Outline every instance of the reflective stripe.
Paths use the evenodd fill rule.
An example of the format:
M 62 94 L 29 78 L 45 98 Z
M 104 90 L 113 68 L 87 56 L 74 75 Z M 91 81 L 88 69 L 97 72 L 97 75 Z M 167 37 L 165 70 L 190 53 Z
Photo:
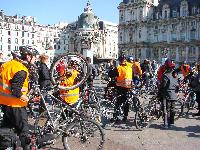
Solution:
M 117 81 L 116 85 L 118 86 L 125 87 L 131 87 L 132 83 L 132 80 L 128 79 L 126 79 L 122 81 Z
M 14 98 L 18 98 L 12 95 L 13 94 L 8 94 L 1 91 L 0 92 L 1 97 L 2 96 Z
M 79 96 L 79 94 L 62 94 L 59 96 L 66 96 L 64 97 L 75 96 Z
M 7 89 L 7 90 L 11 91 L 11 87 L 8 85 L 4 83 L 0 82 L 0 86 L 4 87 L 3 88 L 3 89 Z M 28 91 L 28 88 L 22 87 L 21 92 L 25 92 Z
M 0 82 L 0 86 L 4 87 L 3 88 L 11 91 L 11 87 L 8 85 L 4 83 Z

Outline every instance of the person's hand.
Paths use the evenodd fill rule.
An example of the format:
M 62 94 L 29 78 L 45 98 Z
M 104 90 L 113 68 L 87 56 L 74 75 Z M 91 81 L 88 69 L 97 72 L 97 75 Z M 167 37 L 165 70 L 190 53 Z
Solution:
M 28 102 L 29 100 L 29 98 L 25 95 L 23 95 L 19 98 L 22 100 Z

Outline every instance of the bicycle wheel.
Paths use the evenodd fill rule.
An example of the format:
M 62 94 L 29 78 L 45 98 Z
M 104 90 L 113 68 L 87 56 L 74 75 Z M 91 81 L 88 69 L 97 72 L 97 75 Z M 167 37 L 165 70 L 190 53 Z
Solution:
M 58 85 L 58 88 L 64 90 L 72 90 L 80 86 L 87 78 L 89 70 L 88 65 L 86 61 L 83 57 L 83 56 L 75 54 L 66 54 L 56 60 L 52 65 L 50 70 L 50 74 L 51 80 L 54 85 Z M 72 73 L 75 69 L 78 73 L 77 74 L 77 82 L 72 86 L 65 85 L 59 84 L 64 80 L 69 80 L 70 76 L 71 78 Z
M 71 124 L 67 129 L 62 139 L 65 150 L 99 150 L 103 148 L 104 140 L 104 134 L 102 129 L 99 124 L 98 124 L 94 121 L 90 119 L 84 119 L 79 121 L 78 121 Z
M 136 111 L 135 118 L 135 124 L 137 129 L 142 131 L 143 130 L 149 127 L 152 123 L 154 119 L 155 118 L 156 118 L 155 114 L 154 113 L 154 103 L 151 104 L 151 103 L 147 104 L 142 104 L 138 110 Z

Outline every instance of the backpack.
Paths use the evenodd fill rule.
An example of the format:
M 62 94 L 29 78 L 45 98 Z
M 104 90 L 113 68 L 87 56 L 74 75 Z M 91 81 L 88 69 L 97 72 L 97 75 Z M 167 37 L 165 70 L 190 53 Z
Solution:
M 15 149 L 20 146 L 20 142 L 18 137 L 14 132 L 12 129 L 6 128 L 0 128 L 0 150 L 5 150 L 7 148 L 11 148 Z

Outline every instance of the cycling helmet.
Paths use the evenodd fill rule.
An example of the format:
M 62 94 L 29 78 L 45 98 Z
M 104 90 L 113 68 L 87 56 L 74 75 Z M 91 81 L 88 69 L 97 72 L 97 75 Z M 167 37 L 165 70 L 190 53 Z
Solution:
M 34 56 L 39 55 L 39 52 L 34 48 L 30 46 L 21 46 L 19 47 L 20 53 L 21 56 L 30 55 Z
M 174 68 L 175 66 L 175 64 L 171 61 L 173 60 L 167 59 L 165 62 L 165 66 L 168 68 Z
M 122 56 L 119 56 L 118 60 L 120 61 L 118 62 L 123 62 L 125 59 L 126 61 L 126 59 L 125 55 L 120 55 Z
M 129 55 L 127 59 L 130 63 L 130 61 L 134 61 L 134 60 L 133 56 L 130 55 L 130 57 Z

